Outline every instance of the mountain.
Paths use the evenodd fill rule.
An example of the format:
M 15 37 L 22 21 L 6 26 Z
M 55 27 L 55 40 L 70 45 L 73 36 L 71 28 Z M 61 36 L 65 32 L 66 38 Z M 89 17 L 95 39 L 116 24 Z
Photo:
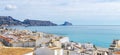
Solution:
M 14 19 L 10 16 L 0 16 L 0 26 L 5 26 L 18 25 L 22 25 L 22 22 L 18 20 Z
M 57 26 L 57 24 L 50 22 L 52 21 L 47 21 L 35 20 L 31 20 L 27 19 L 23 21 L 23 24 L 30 26 Z
M 65 21 L 63 25 L 62 23 L 62 26 L 72 26 L 72 23 Z
M 31 20 L 27 19 L 23 21 L 23 22 L 15 19 L 10 16 L 0 16 L 0 26 L 14 26 L 18 25 L 29 26 L 56 26 L 58 25 L 50 21 L 46 21 L 38 20 Z M 61 25 L 63 26 L 71 26 L 73 24 L 71 23 L 66 21 L 67 22 L 63 22 L 65 23 Z

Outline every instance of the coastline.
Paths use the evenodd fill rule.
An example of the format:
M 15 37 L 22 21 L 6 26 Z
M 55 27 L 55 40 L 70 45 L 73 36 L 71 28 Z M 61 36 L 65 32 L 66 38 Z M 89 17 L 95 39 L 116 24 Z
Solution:
M 56 53 L 56 50 L 60 50 L 57 52 L 60 54 L 64 54 L 63 50 L 64 51 L 66 52 L 66 50 L 69 51 L 71 51 L 71 55 L 72 54 L 73 54 L 72 52 L 74 52 L 74 54 L 78 54 L 78 53 L 81 54 L 89 54 L 87 53 L 88 51 L 90 55 L 91 53 L 89 52 L 93 52 L 92 55 L 96 54 L 97 53 L 101 53 L 101 51 L 105 54 L 113 53 L 113 52 L 117 50 L 112 50 L 110 50 L 115 48 L 117 47 L 118 50 L 118 48 L 116 45 L 115 47 L 104 48 L 100 46 L 99 47 L 94 44 L 90 42 L 86 43 L 88 42 L 84 43 L 81 43 L 73 41 L 71 41 L 69 37 L 56 35 L 57 34 L 51 34 L 44 32 L 46 33 L 42 32 L 27 30 L 26 29 L 24 30 L 17 29 L 11 28 L 13 29 L 9 28 L 0 28 L 0 32 L 1 36 L 0 34 L 0 39 L 5 40 L 1 42 L 3 44 L 7 47 L 18 47 L 27 48 L 29 47 L 34 49 L 34 51 L 30 53 L 36 54 L 37 55 L 42 54 L 46 55 L 46 54 L 48 55 L 49 53 L 47 52 L 51 51 L 55 51 Z M 119 40 L 113 40 L 116 41 L 117 44 Z M 42 53 L 42 51 L 44 52 L 44 51 L 48 53 Z M 45 50 L 47 49 L 50 51 Z M 50 53 L 50 54 L 54 55 L 51 53 Z M 107 53 L 108 52 L 110 53 Z
M 55 33 L 39 32 L 39 31 L 35 30 L 31 32 L 45 33 L 45 34 L 55 35 L 55 36 L 61 37 L 62 36 L 62 37 L 66 37 L 64 35 L 66 35 L 66 34 L 59 34 L 59 35 L 55 34 Z M 29 26 L 29 27 L 54 27 L 54 26 Z M 81 43 L 81 42 L 76 42 L 72 40 L 69 40 L 76 43 L 81 43 L 81 44 L 84 44 L 84 43 L 90 43 L 89 41 L 88 42 Z M 106 48 L 107 47 L 95 46 L 99 48 Z M 9 29 L 9 27 L 13 27 L 13 26 L 8 26 L 4 28 L 8 28 Z M 22 26 L 23 27 L 27 28 L 28 27 Z M 27 30 L 27 31 L 31 31 L 31 30 Z M 16 27 L 19 27 L 19 26 L 16 26 Z M 20 29 L 17 29 L 17 30 L 20 30 Z M 23 30 L 26 30 L 26 29 L 23 29 Z M 59 26 L 60 28 L 61 26 Z M 91 43 L 92 45 L 93 43 Z M 14 26 L 15 27 L 15 26 Z M 21 26 L 20 26 L 21 27 Z M 55 26 L 56 27 L 56 26 Z M 64 27 L 64 26 L 63 26 Z M 70 27 L 70 26 L 69 26 Z M 71 26 L 72 27 L 72 26 Z M 14 28 L 13 28 L 14 29 Z M 22 30 L 21 31 L 22 31 Z M 69 37 L 68 37 L 69 38 Z M 108 47 L 109 48 L 109 47 Z
M 7 28 L 11 28 L 23 30 L 28 30 L 42 32 L 50 34 L 55 34 L 61 36 L 68 36 L 69 37 L 71 41 L 73 41 L 81 43 L 86 43 L 90 42 L 98 46 L 104 47 L 105 48 L 109 48 L 109 46 L 114 39 L 112 38 L 111 38 L 113 35 L 111 34 L 117 35 L 119 34 L 115 34 L 113 33 L 117 31 L 112 31 L 111 28 L 109 28 L 105 26 L 31 26 L 27 27 L 21 26 L 23 27 L 19 26 L 12 26 Z M 101 37 L 109 38 L 110 36 L 110 39 L 110 40 L 105 41 L 103 40 L 99 40 L 102 39 Z M 116 26 L 112 28 L 118 28 Z M 110 31 L 110 35 L 109 34 Z M 105 29 L 102 29 L 103 28 Z M 91 39 L 92 38 L 94 39 Z

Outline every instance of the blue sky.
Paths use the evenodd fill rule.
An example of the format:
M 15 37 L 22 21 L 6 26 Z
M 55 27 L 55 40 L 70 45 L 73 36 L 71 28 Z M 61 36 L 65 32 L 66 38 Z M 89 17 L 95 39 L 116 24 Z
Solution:
M 61 24 L 62 23 L 65 21 L 69 21 L 73 23 L 75 25 L 120 25 L 120 1 L 118 0 L 0 0 L 0 16 L 11 16 L 19 20 L 29 19 L 44 20 L 49 20 L 54 22 L 55 23 Z

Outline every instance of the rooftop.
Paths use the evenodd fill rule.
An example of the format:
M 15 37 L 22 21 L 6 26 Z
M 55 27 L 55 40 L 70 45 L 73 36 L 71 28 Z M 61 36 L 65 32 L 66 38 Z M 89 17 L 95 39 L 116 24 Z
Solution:
M 10 42 L 11 40 L 11 39 L 1 36 L 0 37 L 1 38 L 5 40 L 5 41 Z
M 120 54 L 120 51 L 116 52 L 113 53 L 115 54 Z
M 33 49 L 31 48 L 21 48 L 9 47 L 0 47 L 0 55 L 22 55 L 33 51 Z

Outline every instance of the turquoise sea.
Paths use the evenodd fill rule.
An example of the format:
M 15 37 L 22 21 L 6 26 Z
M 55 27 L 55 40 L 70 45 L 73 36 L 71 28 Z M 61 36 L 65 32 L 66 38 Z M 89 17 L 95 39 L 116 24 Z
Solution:
M 83 26 L 31 26 L 27 27 L 21 26 L 12 26 L 7 28 L 11 28 L 23 30 L 27 30 L 36 31 L 49 33 L 58 35 L 67 36 L 69 37 L 71 41 L 79 42 L 80 43 L 84 43 L 89 42 L 95 44 L 96 46 L 105 47 L 109 48 L 110 45 L 114 39 L 120 39 L 120 26 L 94 26 L 96 25 L 92 26 L 88 25 L 90 26 L 81 25 Z

